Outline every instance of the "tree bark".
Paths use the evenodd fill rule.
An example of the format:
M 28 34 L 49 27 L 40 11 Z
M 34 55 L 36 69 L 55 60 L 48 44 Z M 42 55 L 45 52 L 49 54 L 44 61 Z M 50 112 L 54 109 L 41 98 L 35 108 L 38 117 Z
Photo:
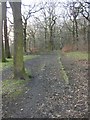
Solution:
M 7 20 L 5 20 L 4 23 L 4 32 L 5 44 L 5 52 L 6 58 L 11 58 L 10 50 L 9 43 L 9 39 L 7 33 Z
M 1 39 L 2 43 L 2 62 L 6 62 L 5 53 L 3 40 L 3 25 L 4 15 L 3 11 L 4 13 L 3 9 L 4 3 L 3 1 L 1 5 L 2 9 L 2 18 L 1 22 L 2 20 L 1 31 L 1 37 L 2 41 Z
M 4 33 L 5 45 L 5 52 L 6 58 L 11 58 L 10 50 L 9 43 L 9 39 L 7 33 L 7 23 L 6 10 L 7 12 L 6 7 L 6 2 L 3 2 L 3 9 L 4 21 Z
M 87 42 L 86 37 L 86 23 L 84 19 L 84 22 L 83 30 L 84 38 L 83 36 L 84 41 L 84 45 L 86 45 Z
M 33 36 L 33 37 L 34 49 L 36 47 L 36 43 L 35 36 Z
M 6 62 L 5 53 L 3 41 L 3 34 L 2 36 L 2 62 Z
M 90 22 L 88 22 L 88 33 L 87 37 L 88 41 L 88 51 L 90 55 Z M 90 60 L 90 57 L 87 59 Z
M 75 30 L 74 19 L 73 22 L 73 45 L 75 45 Z
M 47 28 L 46 27 L 44 28 L 45 32 L 45 49 L 48 47 L 46 46 L 47 44 L 46 39 L 47 41 Z
M 23 58 L 23 28 L 22 24 L 21 11 L 21 2 L 10 2 L 11 7 L 13 12 L 14 22 L 14 78 L 17 78 L 24 79 L 25 73 L 24 65 Z
M 27 20 L 25 20 L 23 31 L 24 33 L 24 51 L 26 54 L 27 50 L 26 43 L 26 39 L 27 33 L 26 35 L 27 24 Z
M 50 31 L 50 48 L 53 52 L 53 30 L 51 26 Z
M 80 49 L 78 47 L 78 40 L 79 42 L 78 35 L 78 26 L 76 18 L 75 20 L 75 26 L 76 30 L 75 28 L 76 36 L 76 50 Z

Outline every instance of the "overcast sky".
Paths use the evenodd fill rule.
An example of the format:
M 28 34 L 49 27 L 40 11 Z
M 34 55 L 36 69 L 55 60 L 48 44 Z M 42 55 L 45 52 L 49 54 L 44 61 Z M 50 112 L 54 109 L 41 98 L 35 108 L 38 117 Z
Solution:
M 34 4 L 38 4 L 42 2 L 55 1 L 55 2 L 67 2 L 67 1 L 73 1 L 73 0 L 21 0 L 22 4 L 24 4 L 24 5 L 30 5 L 33 6 Z M 10 19 L 13 22 L 12 10 L 11 9 L 8 9 L 8 11 L 7 14 Z M 28 7 L 27 6 L 26 7 L 24 6 L 24 7 L 22 6 L 22 14 L 24 14 L 25 15 L 28 10 Z M 33 17 L 30 18 L 28 21 L 28 23 L 33 23 L 34 21 Z M 58 8 L 58 10 L 56 12 L 59 13 L 59 14 L 64 11 L 63 11 L 61 7 L 60 8 Z M 33 15 L 37 16 L 37 17 L 41 17 L 40 12 L 38 12 Z M 20 1 L 20 0 L 11 0 L 11 1 L 14 1 L 15 2 L 15 1 Z M 8 25 L 10 25 L 10 23 L 8 22 Z M 8 6 L 11 6 L 8 4 Z M 10 1 L 10 0 L 9 0 Z
M 41 1 L 45 2 L 43 1 L 54 1 L 59 2 L 57 1 L 61 2 L 74 1 L 76 0 L 20 0 L 23 2 L 21 3 L 28 4 L 40 3 Z
M 59 2 L 66 2 L 67 0 L 21 0 L 23 5 L 24 4 L 24 5 L 30 5 L 33 6 L 33 4 L 39 4 L 41 2 L 55 1 L 58 2 L 59 1 Z M 8 11 L 9 11 L 8 14 L 10 16 L 11 19 L 12 15 L 9 14 L 12 12 L 11 9 L 8 9 Z M 25 11 L 25 9 L 22 7 L 22 11 Z M 12 0 L 12 1 L 19 1 L 19 0 Z M 11 6 L 8 4 L 8 6 Z M 26 7 L 27 8 L 27 7 Z M 10 12 L 10 13 L 9 12 Z M 38 13 L 37 14 L 38 14 Z

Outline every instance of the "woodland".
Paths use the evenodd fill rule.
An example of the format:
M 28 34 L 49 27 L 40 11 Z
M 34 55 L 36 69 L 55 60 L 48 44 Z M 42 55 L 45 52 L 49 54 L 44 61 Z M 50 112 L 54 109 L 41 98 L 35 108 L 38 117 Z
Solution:
M 88 94 L 88 75 L 87 77 L 88 71 L 89 52 L 90 30 L 90 2 L 87 0 L 70 0 L 70 1 L 50 0 L 40 1 L 39 3 L 25 4 L 21 0 L 13 2 L 8 0 L 5 2 L 0 2 L 0 11 L 1 17 L 0 21 L 1 23 L 0 27 L 1 27 L 0 31 L 1 37 L 1 50 L 2 55 L 0 65 L 0 72 L 2 72 L 2 93 L 3 113 L 3 117 L 32 118 L 43 118 L 47 117 L 52 118 L 65 118 L 69 117 L 80 118 L 84 118 L 88 117 L 88 104 L 87 100 Z M 40 102 L 39 107 L 36 106 L 37 100 Z M 70 98 L 72 102 L 70 104 L 69 100 Z M 57 106 L 58 111 L 54 108 Z M 38 97 L 39 93 L 42 97 Z M 25 102 L 20 103 L 21 100 Z M 19 109 L 20 105 L 22 108 Z M 58 87 L 59 83 L 61 85 Z M 60 91 L 56 93 L 55 91 Z M 12 108 L 9 106 L 12 105 Z M 23 95 L 25 92 L 25 96 Z

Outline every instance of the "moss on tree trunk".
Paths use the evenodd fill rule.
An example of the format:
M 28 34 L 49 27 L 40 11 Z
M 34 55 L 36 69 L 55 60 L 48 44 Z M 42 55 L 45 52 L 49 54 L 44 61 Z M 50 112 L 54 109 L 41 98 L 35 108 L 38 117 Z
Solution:
M 10 4 L 12 8 L 14 20 L 14 61 L 13 59 L 14 63 L 14 78 L 17 79 L 15 78 L 25 79 L 25 72 L 23 58 L 23 29 L 21 15 L 21 2 L 11 2 Z

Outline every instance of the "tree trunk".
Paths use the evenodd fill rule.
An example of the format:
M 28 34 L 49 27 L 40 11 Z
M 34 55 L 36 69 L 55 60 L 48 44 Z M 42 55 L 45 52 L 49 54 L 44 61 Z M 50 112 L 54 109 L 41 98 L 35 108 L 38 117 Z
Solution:
M 90 22 L 88 22 L 88 33 L 87 37 L 88 43 L 88 51 L 90 55 Z M 90 62 L 90 57 L 88 59 Z
M 7 23 L 6 10 L 6 2 L 4 2 L 3 5 L 4 17 L 4 32 L 5 44 L 5 54 L 7 58 L 11 58 L 10 50 L 9 45 L 9 41 L 7 33 Z
M 78 29 L 77 20 L 75 18 L 75 24 L 76 30 L 75 28 L 76 36 L 76 50 L 80 49 L 78 47 Z
M 9 43 L 9 39 L 7 33 L 7 20 L 4 20 L 4 32 L 5 44 L 5 54 L 7 58 L 11 58 L 10 50 Z
M 84 24 L 83 31 L 84 35 L 83 40 L 84 38 L 84 44 L 85 46 L 87 42 L 86 37 L 86 23 L 84 19 Z
M 33 40 L 33 48 L 36 48 L 36 42 L 35 33 L 32 29 L 31 31 L 31 33 Z
M 27 21 L 25 21 L 23 30 L 24 32 L 24 52 L 26 53 L 27 52 L 26 41 L 26 33 L 27 25 Z
M 3 35 L 2 37 L 2 62 L 6 62 L 5 53 L 3 41 Z
M 75 44 L 75 30 L 74 19 L 73 22 L 73 47 Z
M 21 2 L 10 2 L 11 7 L 13 12 L 14 22 L 14 78 L 18 78 L 22 79 L 26 78 L 23 76 L 25 76 L 25 72 L 23 58 L 23 28 L 22 24 L 21 11 Z
M 45 49 L 47 48 L 46 44 L 47 45 L 46 41 L 47 39 L 47 28 L 45 26 Z
M 51 27 L 50 29 L 50 50 L 54 51 L 53 50 L 53 31 Z
M 2 8 L 2 17 L 1 24 L 2 22 L 1 29 L 1 37 L 2 41 L 1 39 L 2 44 L 1 42 L 2 48 L 2 62 L 6 62 L 5 53 L 3 41 L 3 25 L 4 15 L 3 11 L 4 13 L 3 9 L 4 11 L 3 6 L 4 8 L 4 3 L 3 1 L 1 6 Z

